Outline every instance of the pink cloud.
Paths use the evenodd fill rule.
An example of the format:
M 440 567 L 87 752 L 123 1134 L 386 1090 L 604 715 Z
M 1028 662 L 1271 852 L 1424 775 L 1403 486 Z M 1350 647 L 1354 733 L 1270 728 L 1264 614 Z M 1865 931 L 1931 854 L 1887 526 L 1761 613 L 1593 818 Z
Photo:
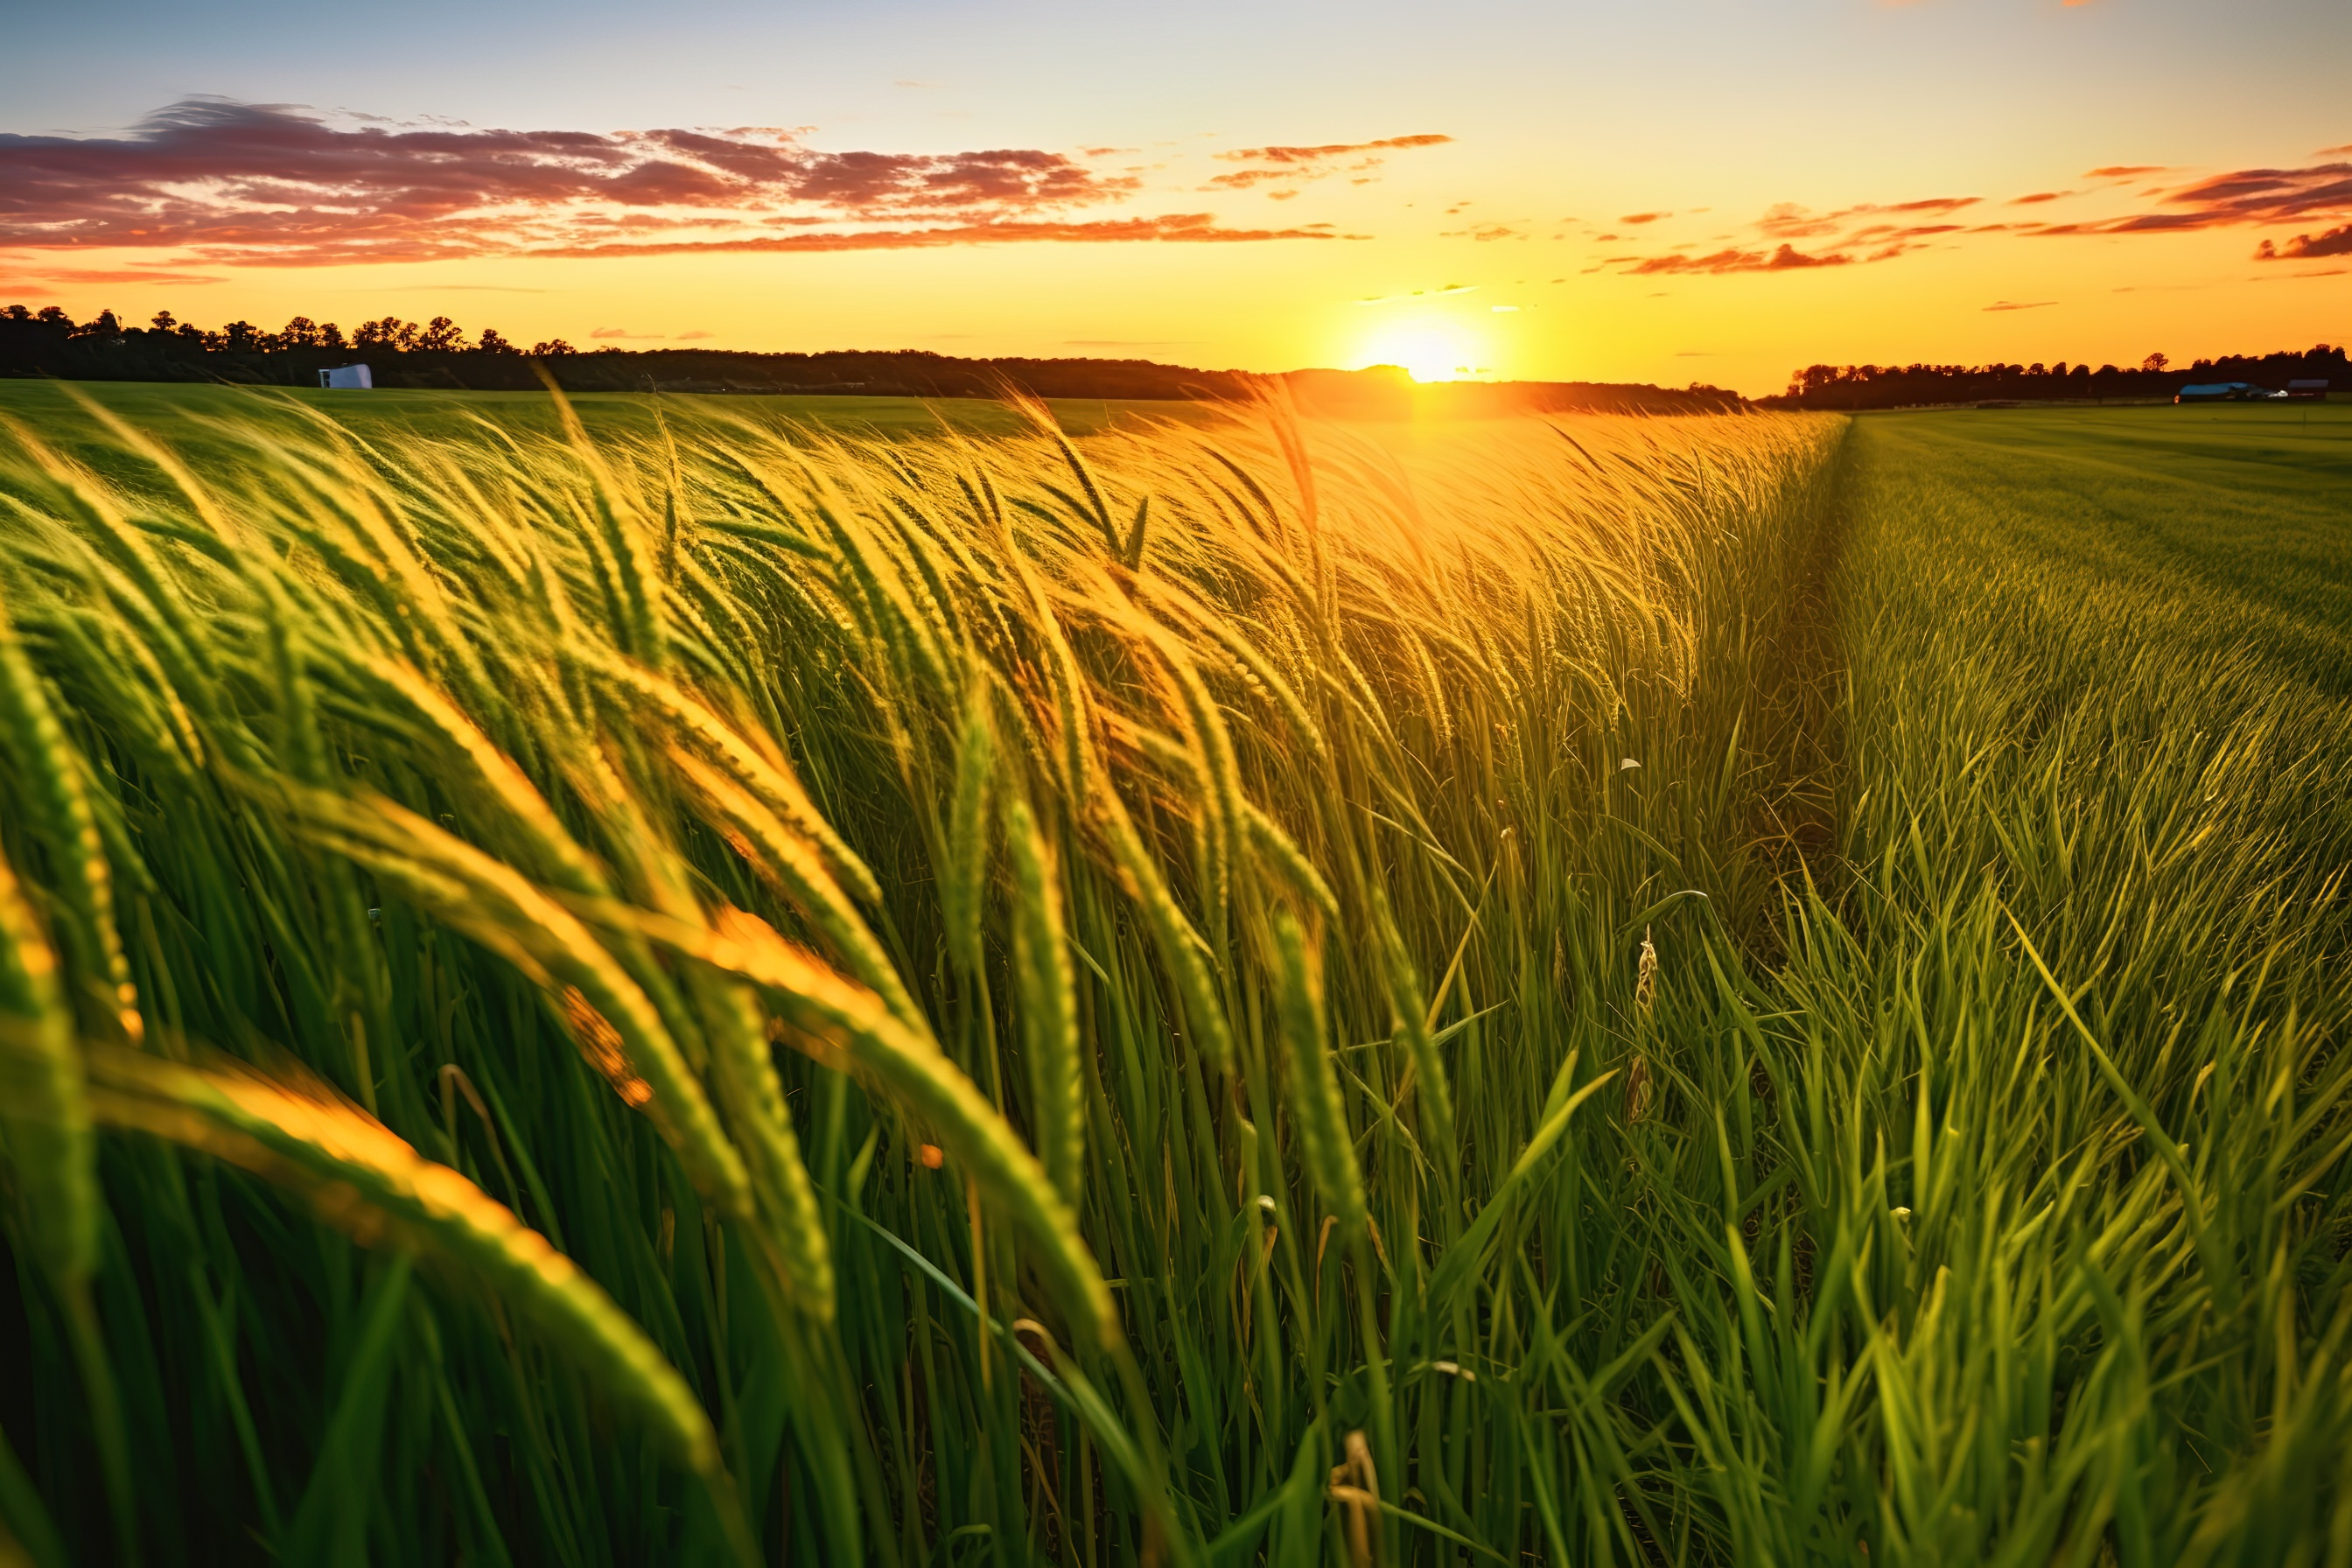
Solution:
M 1223 229 L 1201 213 L 1086 224 L 1065 215 L 1127 199 L 1139 184 L 1132 175 L 1108 175 L 1061 153 L 1027 148 L 915 153 L 816 151 L 785 129 L 663 130 L 606 133 L 335 123 L 299 108 L 193 98 L 156 112 L 120 137 L 0 134 L 0 247 L 21 250 L 175 248 L 204 263 L 297 266 L 507 255 L 664 254 L 694 249 L 835 249 L 1061 239 L 1217 240 L 1332 237 L 1321 229 Z M 1446 140 L 1414 137 L 1329 148 L 1255 149 L 1247 156 L 1291 159 Z

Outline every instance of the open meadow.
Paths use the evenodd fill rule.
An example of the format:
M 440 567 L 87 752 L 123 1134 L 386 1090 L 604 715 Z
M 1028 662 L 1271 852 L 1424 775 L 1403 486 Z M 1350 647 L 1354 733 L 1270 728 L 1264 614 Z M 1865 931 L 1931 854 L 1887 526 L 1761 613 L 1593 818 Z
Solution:
M 1203 405 L 898 406 L 890 400 L 263 393 L 16 382 L 0 385 L 0 1127 L 11 1288 L 1 1296 L 0 1564 L 2352 1564 L 2352 408 L 2342 405 L 1343 425 Z

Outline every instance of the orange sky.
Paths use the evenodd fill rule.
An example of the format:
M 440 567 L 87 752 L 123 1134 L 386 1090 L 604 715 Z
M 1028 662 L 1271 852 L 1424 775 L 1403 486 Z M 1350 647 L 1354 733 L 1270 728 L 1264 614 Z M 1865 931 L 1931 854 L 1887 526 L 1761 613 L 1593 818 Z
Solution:
M 195 18 L 152 0 L 96 0 L 28 20 L 0 72 L 0 300 L 220 322 L 446 314 L 515 339 L 772 349 L 925 348 L 953 354 L 1101 355 L 1260 369 L 1402 362 L 1421 374 L 1717 383 L 1763 394 L 1807 362 L 2176 360 L 2352 338 L 2352 121 L 2334 76 L 2352 53 L 2352 7 L 2307 0 L 1652 0 L 1647 4 L 1200 4 L 1179 17 L 1137 5 L 893 0 L 788 5 L 690 0 L 655 11 L 601 1 L 488 8 L 424 0 L 390 17 L 322 16 L 283 0 L 227 0 Z

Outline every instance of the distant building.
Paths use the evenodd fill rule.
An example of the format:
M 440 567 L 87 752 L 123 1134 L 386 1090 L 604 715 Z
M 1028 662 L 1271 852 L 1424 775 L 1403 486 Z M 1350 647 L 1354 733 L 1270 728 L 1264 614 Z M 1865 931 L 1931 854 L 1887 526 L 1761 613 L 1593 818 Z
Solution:
M 364 390 L 373 389 L 371 368 L 363 363 L 318 371 L 319 384 L 321 389 L 343 389 Z
M 2175 398 L 2176 404 L 2266 400 L 2285 395 L 2242 381 L 2219 384 L 2194 384 L 2182 386 Z
M 2291 398 L 2326 400 L 2330 384 L 2328 381 L 2322 379 L 2298 379 L 2290 381 L 2287 385 L 2286 395 Z

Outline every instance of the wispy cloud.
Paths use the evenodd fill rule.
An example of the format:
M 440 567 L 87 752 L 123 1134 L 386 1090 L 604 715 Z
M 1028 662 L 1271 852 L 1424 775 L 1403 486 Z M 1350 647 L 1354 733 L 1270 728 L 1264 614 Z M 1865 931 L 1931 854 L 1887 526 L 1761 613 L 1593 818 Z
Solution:
M 1595 270 L 1616 268 L 1628 275 L 1787 272 L 1888 260 L 1943 243 L 1943 236 L 2004 233 L 2034 237 L 2174 234 L 2230 227 L 2273 229 L 2253 253 L 2262 261 L 2307 261 L 2352 257 L 2352 162 L 2331 158 L 2351 147 L 2322 150 L 2321 161 L 2302 167 L 2252 168 L 2130 189 L 2148 175 L 2175 172 L 2164 164 L 2116 164 L 2089 170 L 2086 178 L 2119 183 L 2126 189 L 2038 191 L 2006 199 L 2003 206 L 2032 208 L 2071 198 L 2124 201 L 2126 211 L 2061 222 L 2019 215 L 2007 221 L 1969 224 L 1954 220 L 1984 200 L 1975 196 L 1942 196 L 1892 203 L 1864 203 L 1821 211 L 1792 202 L 1773 205 L 1749 226 L 1765 243 L 1744 245 L 1726 236 L 1716 237 L 1717 248 L 1698 255 L 1689 243 L 1672 247 L 1668 255 L 1604 257 Z M 1985 310 L 2042 309 L 2054 301 L 2000 301 Z M 1673 216 L 1663 213 L 1621 217 L 1620 223 Z M 1595 237 L 1602 244 L 1633 237 L 1612 233 Z
M 1791 271 L 1850 265 L 1856 258 L 1844 253 L 1801 253 L 1786 242 L 1772 251 L 1728 248 L 1703 256 L 1665 255 L 1643 258 L 1621 258 L 1633 261 L 1627 271 L 1633 275 L 1684 273 L 1716 274 Z
M 173 268 L 59 268 L 43 267 L 37 268 L 40 277 L 48 282 L 79 285 L 143 284 L 179 286 L 202 286 L 226 281 L 224 276 Z M 20 260 L 0 258 L 0 278 L 10 279 L 24 264 Z
M 2298 260 L 2352 256 L 2352 224 L 2315 236 L 2306 234 L 2294 237 L 2280 246 L 2268 239 L 2262 241 L 2257 251 L 2257 259 Z
M 1375 306 L 1404 300 L 1441 298 L 1477 291 L 1481 285 L 1449 283 L 1436 289 L 1416 289 L 1400 293 L 1358 299 L 1354 303 L 1362 306 Z
M 2174 185 L 2154 185 L 2139 195 L 2152 205 L 2140 211 L 2071 223 L 2020 225 L 2021 231 L 2044 237 L 2174 234 L 2230 227 L 2285 227 L 2291 225 L 2338 223 L 2337 226 L 2260 242 L 2255 258 L 2264 260 L 2295 260 L 2352 254 L 2352 162 L 2329 161 L 2299 167 L 2241 169 Z M 2092 174 L 2144 174 L 2152 167 L 2133 165 Z
M 1276 145 L 1224 151 L 1214 154 L 1219 160 L 1250 165 L 1210 177 L 1209 188 L 1243 189 L 1276 183 L 1319 180 L 1339 173 L 1363 176 L 1382 165 L 1386 153 L 1451 143 L 1454 139 L 1444 134 L 1426 133 L 1385 138 L 1368 142 L 1311 145 Z M 1368 183 L 1362 177 L 1351 183 Z
M 205 264 L 303 266 L 501 255 L 606 256 L 709 250 L 830 250 L 1033 241 L 1225 241 L 1334 237 L 1326 226 L 1228 229 L 1204 213 L 1077 222 L 1069 214 L 1128 200 L 1139 183 L 1054 151 L 1002 149 L 918 153 L 821 151 L 805 144 L 805 131 L 770 127 L 612 132 L 491 130 L 330 118 L 296 107 L 192 98 L 158 111 L 119 137 L 0 134 L 0 249 L 173 248 Z M 1318 153 L 1322 149 L 1255 149 L 1254 155 Z M 1360 145 L 1421 145 L 1432 137 Z
M 2000 312 L 2045 308 L 2054 305 L 2057 301 L 2016 301 L 2001 300 L 1982 308 L 1986 312 Z
M 2159 209 L 2101 225 L 2101 232 L 2128 233 L 2272 224 L 2327 216 L 2352 216 L 2352 163 L 2332 162 L 2294 169 L 2247 169 L 2217 175 L 2165 192 L 2158 203 Z
M 1982 198 L 1970 196 L 1926 198 L 1895 204 L 1860 204 L 1820 214 L 1792 202 L 1773 206 L 1754 226 L 1768 238 L 1792 240 L 1836 233 L 1857 218 L 1874 217 L 1883 220 L 1894 215 L 1948 215 L 1979 204 Z

